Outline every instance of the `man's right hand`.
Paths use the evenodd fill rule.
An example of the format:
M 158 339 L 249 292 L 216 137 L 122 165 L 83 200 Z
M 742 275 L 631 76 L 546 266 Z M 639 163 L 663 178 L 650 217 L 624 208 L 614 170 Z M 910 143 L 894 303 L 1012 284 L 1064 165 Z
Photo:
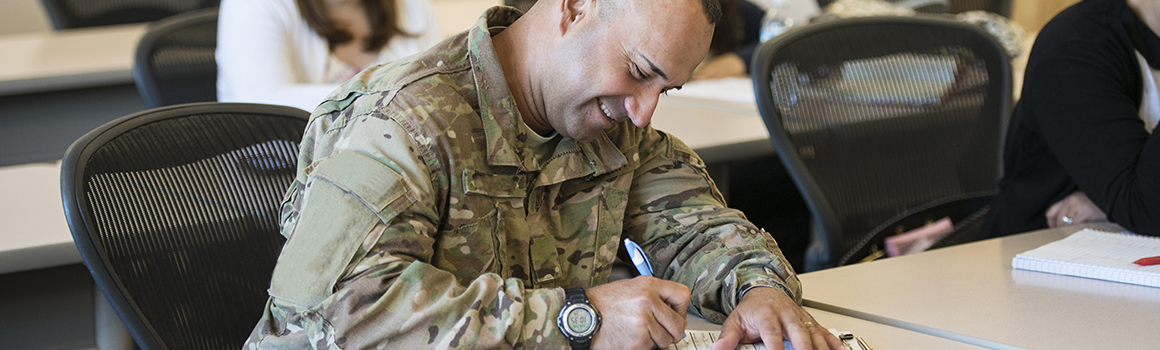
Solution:
M 690 290 L 685 286 L 678 283 L 645 276 L 641 276 L 628 280 L 621 280 L 586 289 L 589 302 L 601 313 L 602 325 L 593 338 L 593 349 L 642 349 L 665 348 L 682 339 L 687 324 L 686 313 L 690 298 Z

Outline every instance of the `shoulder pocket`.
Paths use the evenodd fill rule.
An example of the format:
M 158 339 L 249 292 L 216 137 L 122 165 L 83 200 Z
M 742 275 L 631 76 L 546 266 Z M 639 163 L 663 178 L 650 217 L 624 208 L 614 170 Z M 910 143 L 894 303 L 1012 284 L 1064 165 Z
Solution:
M 300 304 L 313 306 L 331 294 L 334 285 L 371 229 L 379 222 L 387 223 L 402 210 L 414 203 L 414 196 L 408 193 L 400 176 L 387 166 L 368 156 L 352 151 L 344 151 L 322 161 L 314 168 L 305 185 L 302 210 L 298 222 L 285 246 L 273 273 L 270 292 L 272 296 Z

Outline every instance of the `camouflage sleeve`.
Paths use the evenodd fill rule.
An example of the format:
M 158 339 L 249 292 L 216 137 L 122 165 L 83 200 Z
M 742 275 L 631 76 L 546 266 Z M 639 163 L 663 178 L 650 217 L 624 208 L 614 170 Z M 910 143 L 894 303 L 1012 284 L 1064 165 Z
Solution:
M 760 286 L 779 288 L 801 304 L 801 289 L 798 279 L 771 236 L 748 221 L 741 212 L 726 207 L 723 198 L 706 172 L 703 161 L 680 140 L 649 128 L 641 145 L 641 167 L 635 172 L 626 217 L 626 235 L 644 244 L 658 277 L 688 285 L 692 293 L 689 310 L 711 321 L 721 323 L 737 304 L 741 291 Z
M 432 266 L 439 221 L 437 188 L 415 151 L 415 141 L 409 137 L 384 138 L 385 134 L 406 135 L 402 128 L 390 121 L 371 121 L 367 124 L 346 128 L 311 125 L 314 129 L 327 130 L 331 134 L 315 133 L 317 137 L 337 138 L 342 150 L 313 149 L 328 156 L 304 168 L 293 188 L 300 189 L 298 195 L 288 196 L 291 214 L 285 216 L 290 238 L 276 267 L 270 291 L 282 313 L 291 314 L 276 322 L 281 329 L 270 333 L 299 333 L 321 348 L 363 349 L 368 348 L 565 348 L 568 344 L 556 327 L 555 317 L 563 301 L 563 289 L 525 289 L 520 279 L 505 279 L 490 272 L 473 279 L 459 280 L 449 272 Z
M 333 326 L 335 339 L 342 340 L 342 349 L 415 348 L 443 348 L 447 349 L 494 348 L 560 349 L 568 346 L 556 327 L 555 314 L 559 312 L 563 298 L 563 289 L 525 289 L 523 283 L 516 279 L 503 279 L 489 272 L 462 284 L 452 274 L 424 262 L 431 258 L 431 239 L 416 232 L 432 232 L 428 222 L 404 213 L 387 225 L 377 225 L 373 231 L 381 231 L 381 237 L 367 255 L 355 265 L 353 270 L 336 285 L 336 293 L 321 304 L 321 313 Z

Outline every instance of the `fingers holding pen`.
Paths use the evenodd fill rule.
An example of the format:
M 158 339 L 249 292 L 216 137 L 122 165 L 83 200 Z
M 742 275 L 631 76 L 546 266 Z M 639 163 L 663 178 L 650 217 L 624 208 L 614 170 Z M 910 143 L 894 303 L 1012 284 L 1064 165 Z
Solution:
M 594 341 L 596 348 L 636 349 L 665 348 L 682 338 L 687 325 L 686 310 L 690 296 L 688 288 L 681 284 L 645 276 L 632 279 L 617 281 L 588 289 L 587 293 L 591 302 L 603 316 L 604 325 L 596 334 Z

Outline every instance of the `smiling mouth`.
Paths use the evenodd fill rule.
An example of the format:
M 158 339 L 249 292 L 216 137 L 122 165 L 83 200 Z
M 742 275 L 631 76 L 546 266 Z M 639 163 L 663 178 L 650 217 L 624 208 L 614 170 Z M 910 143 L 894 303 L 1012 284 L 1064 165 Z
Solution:
M 612 115 L 610 111 L 607 106 L 603 103 L 603 101 L 598 99 L 597 101 L 600 108 L 606 117 L 614 123 L 618 122 Z

